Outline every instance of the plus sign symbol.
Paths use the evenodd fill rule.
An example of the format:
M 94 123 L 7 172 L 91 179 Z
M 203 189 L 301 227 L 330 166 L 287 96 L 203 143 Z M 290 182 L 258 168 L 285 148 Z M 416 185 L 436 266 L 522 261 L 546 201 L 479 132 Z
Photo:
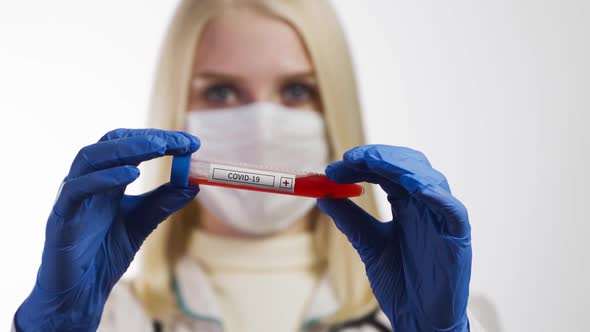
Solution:
M 292 185 L 293 180 L 289 178 L 285 177 L 281 177 L 281 188 L 286 189 L 292 189 L 293 183 Z

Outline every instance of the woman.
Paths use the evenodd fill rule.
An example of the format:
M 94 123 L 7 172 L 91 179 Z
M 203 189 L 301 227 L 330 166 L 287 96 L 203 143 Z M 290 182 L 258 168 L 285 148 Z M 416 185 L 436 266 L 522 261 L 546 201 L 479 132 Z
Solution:
M 20 331 L 150 331 L 359 331 L 364 329 L 407 331 L 468 331 L 469 323 L 466 312 L 471 264 L 470 227 L 464 207 L 451 194 L 446 180 L 418 151 L 390 146 L 363 146 L 362 124 L 351 62 L 341 29 L 326 0 L 260 0 L 252 1 L 184 0 L 178 8 L 166 38 L 156 78 L 151 115 L 154 126 L 168 130 L 114 130 L 96 144 L 83 148 L 75 159 L 48 221 L 43 258 L 35 287 L 15 315 L 15 328 Z M 139 176 L 137 163 L 166 155 L 180 156 L 196 152 L 194 158 L 269 164 L 276 167 L 317 168 L 336 160 L 325 171 L 333 181 L 344 183 L 366 181 L 379 184 L 388 194 L 394 218 L 392 223 L 380 224 L 365 211 L 375 215 L 375 201 L 369 191 L 359 203 L 364 209 L 349 200 L 318 200 L 316 209 L 314 200 L 209 187 L 189 187 L 173 182 L 137 197 L 124 195 L 125 187 Z M 144 240 L 158 227 L 145 244 L 142 271 L 132 283 L 117 283 Z M 160 184 L 169 173 L 170 164 L 160 165 Z

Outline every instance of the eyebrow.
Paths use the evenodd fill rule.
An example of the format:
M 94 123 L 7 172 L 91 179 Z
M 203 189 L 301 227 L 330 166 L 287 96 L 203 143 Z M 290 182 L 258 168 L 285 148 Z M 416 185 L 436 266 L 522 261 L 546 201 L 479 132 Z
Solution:
M 281 80 L 303 79 L 311 79 L 316 80 L 316 75 L 315 71 L 305 71 L 301 72 L 295 72 L 287 74 L 281 76 Z
M 232 74 L 220 72 L 210 71 L 197 72 L 193 77 L 193 80 L 199 78 L 215 80 L 230 81 L 243 81 L 243 78 Z M 278 80 L 285 81 L 283 80 L 304 79 L 315 79 L 316 75 L 315 71 L 311 70 L 312 71 L 304 71 L 288 73 L 280 76 Z
M 233 75 L 225 73 L 219 72 L 211 72 L 208 71 L 204 72 L 196 73 L 193 77 L 193 79 L 201 78 L 208 79 L 219 80 L 236 81 L 240 81 L 241 79 L 240 77 Z

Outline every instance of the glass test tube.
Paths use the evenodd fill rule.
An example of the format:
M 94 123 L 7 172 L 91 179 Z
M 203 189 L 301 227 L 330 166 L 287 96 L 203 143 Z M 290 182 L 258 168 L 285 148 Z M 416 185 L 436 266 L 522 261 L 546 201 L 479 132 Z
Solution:
M 316 198 L 345 198 L 361 196 L 365 191 L 360 184 L 338 184 L 328 179 L 326 175 L 312 172 L 274 170 L 270 168 L 222 162 L 215 162 L 194 159 L 190 161 L 189 183 L 203 185 L 211 185 L 239 189 Z

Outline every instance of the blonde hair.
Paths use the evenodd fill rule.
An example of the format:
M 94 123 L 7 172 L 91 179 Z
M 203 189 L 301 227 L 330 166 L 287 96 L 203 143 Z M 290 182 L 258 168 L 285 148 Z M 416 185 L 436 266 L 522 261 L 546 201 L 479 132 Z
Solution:
M 210 18 L 229 8 L 244 7 L 255 8 L 285 21 L 298 31 L 308 50 L 315 68 L 333 159 L 339 158 L 346 150 L 364 143 L 361 113 L 351 59 L 342 29 L 328 0 L 183 0 L 175 12 L 163 45 L 153 87 L 150 118 L 151 126 L 169 130 L 183 130 L 188 90 L 191 77 L 194 53 L 201 31 Z M 165 320 L 177 309 L 173 291 L 171 287 L 174 267 L 179 258 L 185 255 L 189 235 L 198 224 L 198 205 L 193 202 L 160 225 L 143 246 L 143 263 L 139 274 L 134 281 L 134 290 L 147 311 L 153 318 Z M 357 317 L 375 309 L 377 305 L 366 277 L 364 267 L 358 256 L 346 238 L 326 215 L 317 213 L 317 222 L 313 230 L 318 253 L 327 259 L 325 270 L 341 306 L 334 316 L 326 319 L 331 322 L 339 322 Z M 369 190 L 357 203 L 375 216 L 377 211 L 373 193 Z M 166 182 L 170 171 L 170 159 L 161 162 L 154 178 L 160 183 Z

